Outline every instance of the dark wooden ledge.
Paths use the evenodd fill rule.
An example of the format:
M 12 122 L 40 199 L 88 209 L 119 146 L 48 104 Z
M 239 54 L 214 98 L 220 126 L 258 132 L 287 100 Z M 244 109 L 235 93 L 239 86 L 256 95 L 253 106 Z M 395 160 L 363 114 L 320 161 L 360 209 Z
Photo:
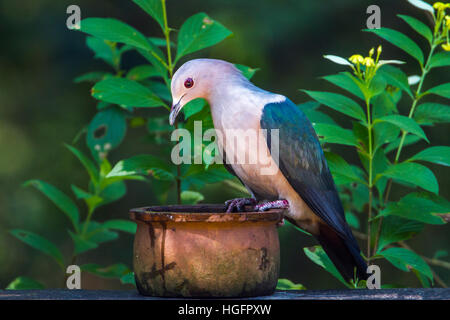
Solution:
M 252 298 L 247 298 L 242 300 L 323 300 L 450 300 L 450 288 L 445 289 L 438 288 L 434 289 L 391 289 L 369 290 L 314 290 L 292 291 L 277 291 L 274 295 Z M 163 298 L 141 296 L 134 290 L 121 291 L 105 290 L 69 290 L 56 289 L 52 290 L 0 290 L 0 300 L 159 300 Z

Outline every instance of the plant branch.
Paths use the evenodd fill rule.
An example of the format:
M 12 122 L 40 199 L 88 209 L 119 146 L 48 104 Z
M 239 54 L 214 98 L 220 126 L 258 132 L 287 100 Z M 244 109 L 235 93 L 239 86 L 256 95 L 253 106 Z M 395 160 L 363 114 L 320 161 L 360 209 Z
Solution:
M 169 28 L 168 23 L 166 7 L 166 0 L 161 0 L 162 7 L 163 11 L 164 29 L 164 34 L 166 42 L 166 46 L 168 63 L 168 67 L 169 75 L 170 79 L 172 79 L 174 66 L 172 63 L 171 52 L 170 37 L 170 33 L 171 29 Z M 177 204 L 181 204 L 181 182 L 180 178 L 181 174 L 181 169 L 179 165 L 176 166 L 177 171 L 176 184 Z M 175 130 L 179 129 L 178 128 L 178 123 L 179 122 L 175 121 Z
M 422 86 L 426 76 L 430 69 L 430 64 L 431 58 L 435 49 L 437 45 L 435 37 L 431 46 L 431 47 L 425 66 L 422 68 L 422 72 L 418 86 L 408 117 L 411 118 L 413 117 L 416 106 L 421 97 Z M 402 131 L 402 135 L 396 154 L 394 161 L 394 164 L 397 164 L 399 159 L 406 136 L 409 133 L 403 130 Z M 379 220 L 378 228 L 375 241 L 375 251 L 379 242 L 379 238 L 381 234 L 382 227 L 383 221 L 383 217 L 380 217 L 380 222 Z M 389 179 L 386 189 L 386 193 L 384 203 L 387 203 L 390 195 L 392 184 L 392 179 Z
M 370 263 L 371 255 L 371 228 L 372 210 L 373 192 L 372 187 L 373 189 L 373 156 L 372 133 L 372 122 L 370 110 L 370 98 L 366 98 L 367 121 L 369 152 L 369 179 L 368 183 L 369 195 L 368 211 L 367 234 L 367 255 L 368 263 Z M 370 81 L 367 85 L 368 89 L 370 85 Z
M 450 262 L 448 262 L 441 260 L 420 255 L 422 258 L 430 264 L 448 269 L 450 269 Z M 403 241 L 399 241 L 400 245 L 406 249 L 413 251 L 414 251 L 410 246 Z

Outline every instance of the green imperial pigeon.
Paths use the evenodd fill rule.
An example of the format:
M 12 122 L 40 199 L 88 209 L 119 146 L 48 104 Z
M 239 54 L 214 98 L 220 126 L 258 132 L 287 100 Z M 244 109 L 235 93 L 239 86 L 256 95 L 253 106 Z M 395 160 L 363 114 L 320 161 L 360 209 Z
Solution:
M 240 211 L 247 205 L 254 206 L 254 210 L 262 211 L 274 208 L 285 208 L 284 217 L 292 223 L 315 236 L 338 270 L 346 280 L 357 279 L 367 279 L 366 264 L 361 256 L 359 247 L 346 220 L 341 202 L 317 136 L 310 122 L 302 111 L 290 100 L 284 96 L 266 91 L 255 86 L 232 64 L 225 61 L 210 59 L 195 59 L 185 63 L 174 74 L 171 85 L 173 104 L 170 115 L 170 124 L 174 123 L 177 115 L 186 103 L 197 98 L 205 98 L 209 103 L 217 136 L 216 142 L 227 169 L 241 181 L 253 197 L 226 201 L 227 212 Z M 256 143 L 234 143 L 235 138 L 242 141 L 253 136 L 258 138 Z

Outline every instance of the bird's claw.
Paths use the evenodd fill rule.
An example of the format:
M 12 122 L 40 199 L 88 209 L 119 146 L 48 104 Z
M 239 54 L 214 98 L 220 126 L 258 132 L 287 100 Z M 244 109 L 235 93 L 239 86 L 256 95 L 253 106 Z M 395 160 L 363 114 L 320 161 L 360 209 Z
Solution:
M 245 206 L 248 205 L 255 205 L 256 203 L 256 199 L 250 198 L 238 198 L 234 199 L 228 200 L 225 203 L 226 208 L 227 208 L 226 212 L 229 213 L 233 212 L 236 209 L 237 212 L 241 212 L 245 211 Z
M 270 209 L 285 209 L 289 208 L 289 202 L 286 200 L 275 200 L 277 201 L 264 202 L 266 203 L 259 204 L 254 207 L 255 211 L 266 211 Z

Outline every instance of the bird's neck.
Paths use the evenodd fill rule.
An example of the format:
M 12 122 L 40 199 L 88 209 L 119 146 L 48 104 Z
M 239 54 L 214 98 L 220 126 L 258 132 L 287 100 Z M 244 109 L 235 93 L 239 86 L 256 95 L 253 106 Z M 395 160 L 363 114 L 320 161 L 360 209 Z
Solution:
M 261 111 L 264 106 L 269 103 L 280 102 L 284 101 L 286 98 L 282 95 L 271 93 L 256 86 L 245 78 L 243 77 L 227 81 L 223 81 L 219 86 L 214 86 L 212 91 L 210 91 L 207 99 L 211 107 L 211 109 L 214 113 L 214 109 L 219 112 L 234 112 L 247 110 L 250 111 Z
M 234 81 L 224 82 L 219 86 L 215 86 L 215 90 L 210 93 L 208 101 L 210 105 L 215 128 L 220 130 L 232 128 L 241 128 L 258 127 L 264 106 L 269 103 L 281 102 L 286 99 L 283 95 L 274 94 L 257 87 L 245 79 L 245 81 Z

